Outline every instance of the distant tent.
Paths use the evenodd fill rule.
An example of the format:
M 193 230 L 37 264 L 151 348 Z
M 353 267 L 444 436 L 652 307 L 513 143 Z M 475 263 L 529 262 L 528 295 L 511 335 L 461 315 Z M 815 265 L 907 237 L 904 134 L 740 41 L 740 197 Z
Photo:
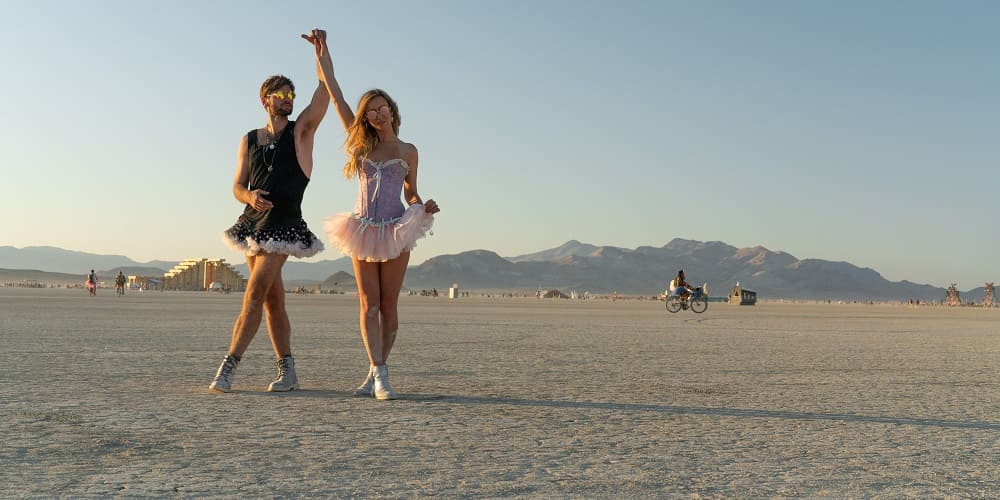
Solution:
M 329 287 L 333 288 L 338 287 L 356 287 L 356 280 L 352 275 L 343 271 L 338 271 L 321 283 L 325 287 Z
M 220 291 L 224 289 L 224 284 L 218 281 L 213 281 L 209 286 L 209 290 L 216 291 Z
M 567 299 L 570 297 L 557 290 L 552 288 L 552 290 L 545 291 L 541 298 L 554 298 Z
M 355 277 L 348 273 L 343 271 L 338 271 L 318 285 L 319 290 L 325 291 L 325 293 L 348 294 L 356 293 L 357 287 Z

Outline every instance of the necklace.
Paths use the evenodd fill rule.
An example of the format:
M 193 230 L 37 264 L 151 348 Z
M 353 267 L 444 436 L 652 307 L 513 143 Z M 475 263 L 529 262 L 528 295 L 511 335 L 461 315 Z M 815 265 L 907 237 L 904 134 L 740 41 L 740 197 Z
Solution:
M 277 145 L 283 135 L 285 129 L 283 128 L 281 132 L 275 135 L 270 143 L 266 145 L 264 151 L 261 152 L 261 156 L 265 166 L 266 166 L 269 173 L 273 171 L 273 167 L 277 154 Z M 271 150 L 273 154 L 270 162 L 267 161 L 266 154 L 266 150 Z

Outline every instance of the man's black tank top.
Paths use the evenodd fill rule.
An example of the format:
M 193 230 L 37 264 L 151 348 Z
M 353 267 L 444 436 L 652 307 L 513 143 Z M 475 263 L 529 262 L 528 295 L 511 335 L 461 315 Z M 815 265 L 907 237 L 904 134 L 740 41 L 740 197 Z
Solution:
M 262 189 L 270 193 L 263 196 L 274 204 L 272 209 L 259 211 L 248 204 L 241 218 L 256 230 L 270 230 L 295 226 L 302 220 L 301 207 L 304 192 L 309 180 L 302 171 L 296 155 L 294 137 L 295 121 L 289 121 L 273 148 L 268 144 L 262 145 L 257 142 L 257 131 L 253 130 L 248 133 L 248 154 L 250 165 L 249 190 Z

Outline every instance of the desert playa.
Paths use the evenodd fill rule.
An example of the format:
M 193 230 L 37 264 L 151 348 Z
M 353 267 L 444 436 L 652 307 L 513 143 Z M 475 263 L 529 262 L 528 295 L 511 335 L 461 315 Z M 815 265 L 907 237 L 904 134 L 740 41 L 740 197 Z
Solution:
M 228 344 L 241 296 L 191 292 L 133 292 L 120 299 L 107 289 L 92 299 L 79 289 L 0 289 L 0 326 L 3 342 L 0 411 L 5 422 L 0 454 L 2 496 L 307 497 L 318 496 L 571 497 L 994 497 L 1000 494 L 1000 310 L 906 306 L 761 304 L 752 308 L 713 303 L 705 314 L 667 314 L 661 301 L 625 301 L 402 297 L 400 338 L 389 362 L 401 401 L 381 402 L 349 396 L 366 371 L 353 295 L 288 295 L 294 349 L 303 390 L 280 395 L 264 392 L 274 373 L 274 359 L 263 327 L 236 373 L 233 394 L 210 394 L 206 388 Z

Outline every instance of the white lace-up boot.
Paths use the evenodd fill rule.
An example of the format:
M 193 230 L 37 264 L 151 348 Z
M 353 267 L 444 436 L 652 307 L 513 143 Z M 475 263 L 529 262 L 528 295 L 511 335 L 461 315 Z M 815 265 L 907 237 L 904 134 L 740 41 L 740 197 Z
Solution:
M 231 391 L 232 381 L 233 375 L 239 363 L 238 360 L 230 355 L 226 355 L 215 376 L 208 388 L 213 391 L 226 393 Z
M 353 391 L 353 396 L 359 397 L 361 396 L 372 397 L 374 394 L 374 376 L 375 366 L 370 365 L 367 376 L 363 383 Z
M 277 372 L 277 378 L 268 386 L 268 391 L 275 392 L 284 392 L 298 389 L 298 382 L 295 367 L 294 358 L 290 355 L 278 359 L 276 362 Z
M 384 365 L 375 367 L 374 376 L 374 388 L 373 390 L 375 398 L 379 400 L 392 400 L 397 398 L 397 394 L 393 391 L 389 382 L 388 366 Z

